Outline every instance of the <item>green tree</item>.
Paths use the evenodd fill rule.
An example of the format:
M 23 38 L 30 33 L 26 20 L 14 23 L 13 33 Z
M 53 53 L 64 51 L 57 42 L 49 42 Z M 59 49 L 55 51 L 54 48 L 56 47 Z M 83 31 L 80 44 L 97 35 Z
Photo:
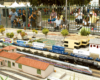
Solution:
M 65 40 L 65 38 L 68 34 L 68 30 L 67 29 L 63 29 L 61 32 L 61 33 L 64 38 Z
M 47 28 L 44 28 L 42 31 L 43 35 L 44 33 L 46 38 L 47 38 L 47 35 L 49 31 Z
M 22 39 L 26 34 L 25 32 L 21 32 Z
M 39 32 L 37 30 L 33 29 L 32 32 L 37 34 Z
M 66 0 L 28 0 L 30 1 L 32 5 L 38 5 L 42 3 L 45 5 L 54 5 L 52 4 L 61 5 L 65 5 L 67 3 L 65 2 Z M 82 4 L 86 5 L 92 0 L 67 0 L 67 1 L 68 5 L 70 2 L 70 5 L 75 5 L 73 4 L 80 5 L 84 5 Z
M 6 33 L 6 35 L 9 39 L 10 36 L 10 33 Z

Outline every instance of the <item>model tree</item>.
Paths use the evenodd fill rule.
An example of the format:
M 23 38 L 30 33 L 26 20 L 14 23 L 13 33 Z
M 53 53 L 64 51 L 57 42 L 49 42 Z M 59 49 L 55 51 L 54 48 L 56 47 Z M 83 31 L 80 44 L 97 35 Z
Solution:
M 81 29 L 80 33 L 82 36 L 86 36 L 90 34 L 90 30 L 88 28 L 88 30 L 84 28 L 82 29 Z
M 23 31 L 21 30 L 17 30 L 17 33 L 21 33 Z
M 23 38 L 25 38 L 23 37 L 27 34 L 25 32 L 21 32 L 22 39 Z
M 49 31 L 47 28 L 44 28 L 42 31 L 43 35 L 44 33 L 46 38 L 47 38 L 47 35 Z
M 34 29 L 31 31 L 36 34 L 38 33 L 38 31 Z
M 6 36 L 9 38 L 13 38 L 14 37 L 14 33 L 13 32 L 11 33 L 6 33 Z
M 5 28 L 0 28 L 0 32 L 3 36 L 4 34 Z
M 61 32 L 61 33 L 65 40 L 65 37 L 69 34 L 67 29 L 63 29 Z

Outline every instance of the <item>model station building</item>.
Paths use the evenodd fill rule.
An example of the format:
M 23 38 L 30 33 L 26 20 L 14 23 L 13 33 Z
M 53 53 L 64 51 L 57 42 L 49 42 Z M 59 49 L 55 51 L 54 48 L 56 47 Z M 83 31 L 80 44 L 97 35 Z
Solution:
M 89 46 L 89 40 L 94 38 L 95 37 L 85 36 L 71 36 L 67 37 L 64 41 L 64 46 L 65 48 L 69 48 L 74 49 L 74 48 L 79 49 L 81 46 L 86 47 L 88 44 Z
M 49 64 L 50 63 L 47 63 L 43 62 L 28 58 L 24 57 L 26 56 L 22 54 L 19 54 L 15 52 L 16 48 L 12 46 L 7 46 L 9 47 L 6 47 L 2 49 L 0 49 L 0 66 L 3 66 L 1 67 L 6 66 L 7 66 L 11 68 L 19 70 L 29 74 L 34 75 L 39 77 L 44 78 L 48 77 L 53 71 L 54 66 Z

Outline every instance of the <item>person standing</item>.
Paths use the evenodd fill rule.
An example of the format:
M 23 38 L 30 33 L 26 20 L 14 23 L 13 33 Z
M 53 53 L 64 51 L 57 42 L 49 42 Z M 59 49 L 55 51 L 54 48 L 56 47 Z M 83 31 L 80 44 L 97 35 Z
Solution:
M 41 16 L 41 12 L 39 8 L 37 11 L 37 23 L 36 21 L 37 25 L 38 26 L 36 27 L 41 29 L 41 23 L 42 19 Z
M 26 30 L 26 14 L 24 9 L 23 12 L 22 17 L 24 30 Z
M 11 16 L 11 26 L 13 29 L 13 24 L 15 19 L 16 19 L 17 16 L 18 18 L 17 12 L 16 14 L 15 9 L 11 9 L 13 10 L 8 14 Z
M 32 29 L 35 28 L 36 28 L 36 12 L 34 11 L 32 11 L 32 15 L 28 18 L 31 19 Z

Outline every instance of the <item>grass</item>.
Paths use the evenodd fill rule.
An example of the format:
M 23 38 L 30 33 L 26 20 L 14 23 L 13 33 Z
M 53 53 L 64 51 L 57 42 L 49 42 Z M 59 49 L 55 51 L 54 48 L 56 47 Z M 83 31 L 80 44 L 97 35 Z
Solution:
M 50 15 L 42 15 L 42 20 L 48 20 L 50 17 Z M 67 15 L 67 19 L 70 20 L 75 20 L 75 19 L 74 15 Z

